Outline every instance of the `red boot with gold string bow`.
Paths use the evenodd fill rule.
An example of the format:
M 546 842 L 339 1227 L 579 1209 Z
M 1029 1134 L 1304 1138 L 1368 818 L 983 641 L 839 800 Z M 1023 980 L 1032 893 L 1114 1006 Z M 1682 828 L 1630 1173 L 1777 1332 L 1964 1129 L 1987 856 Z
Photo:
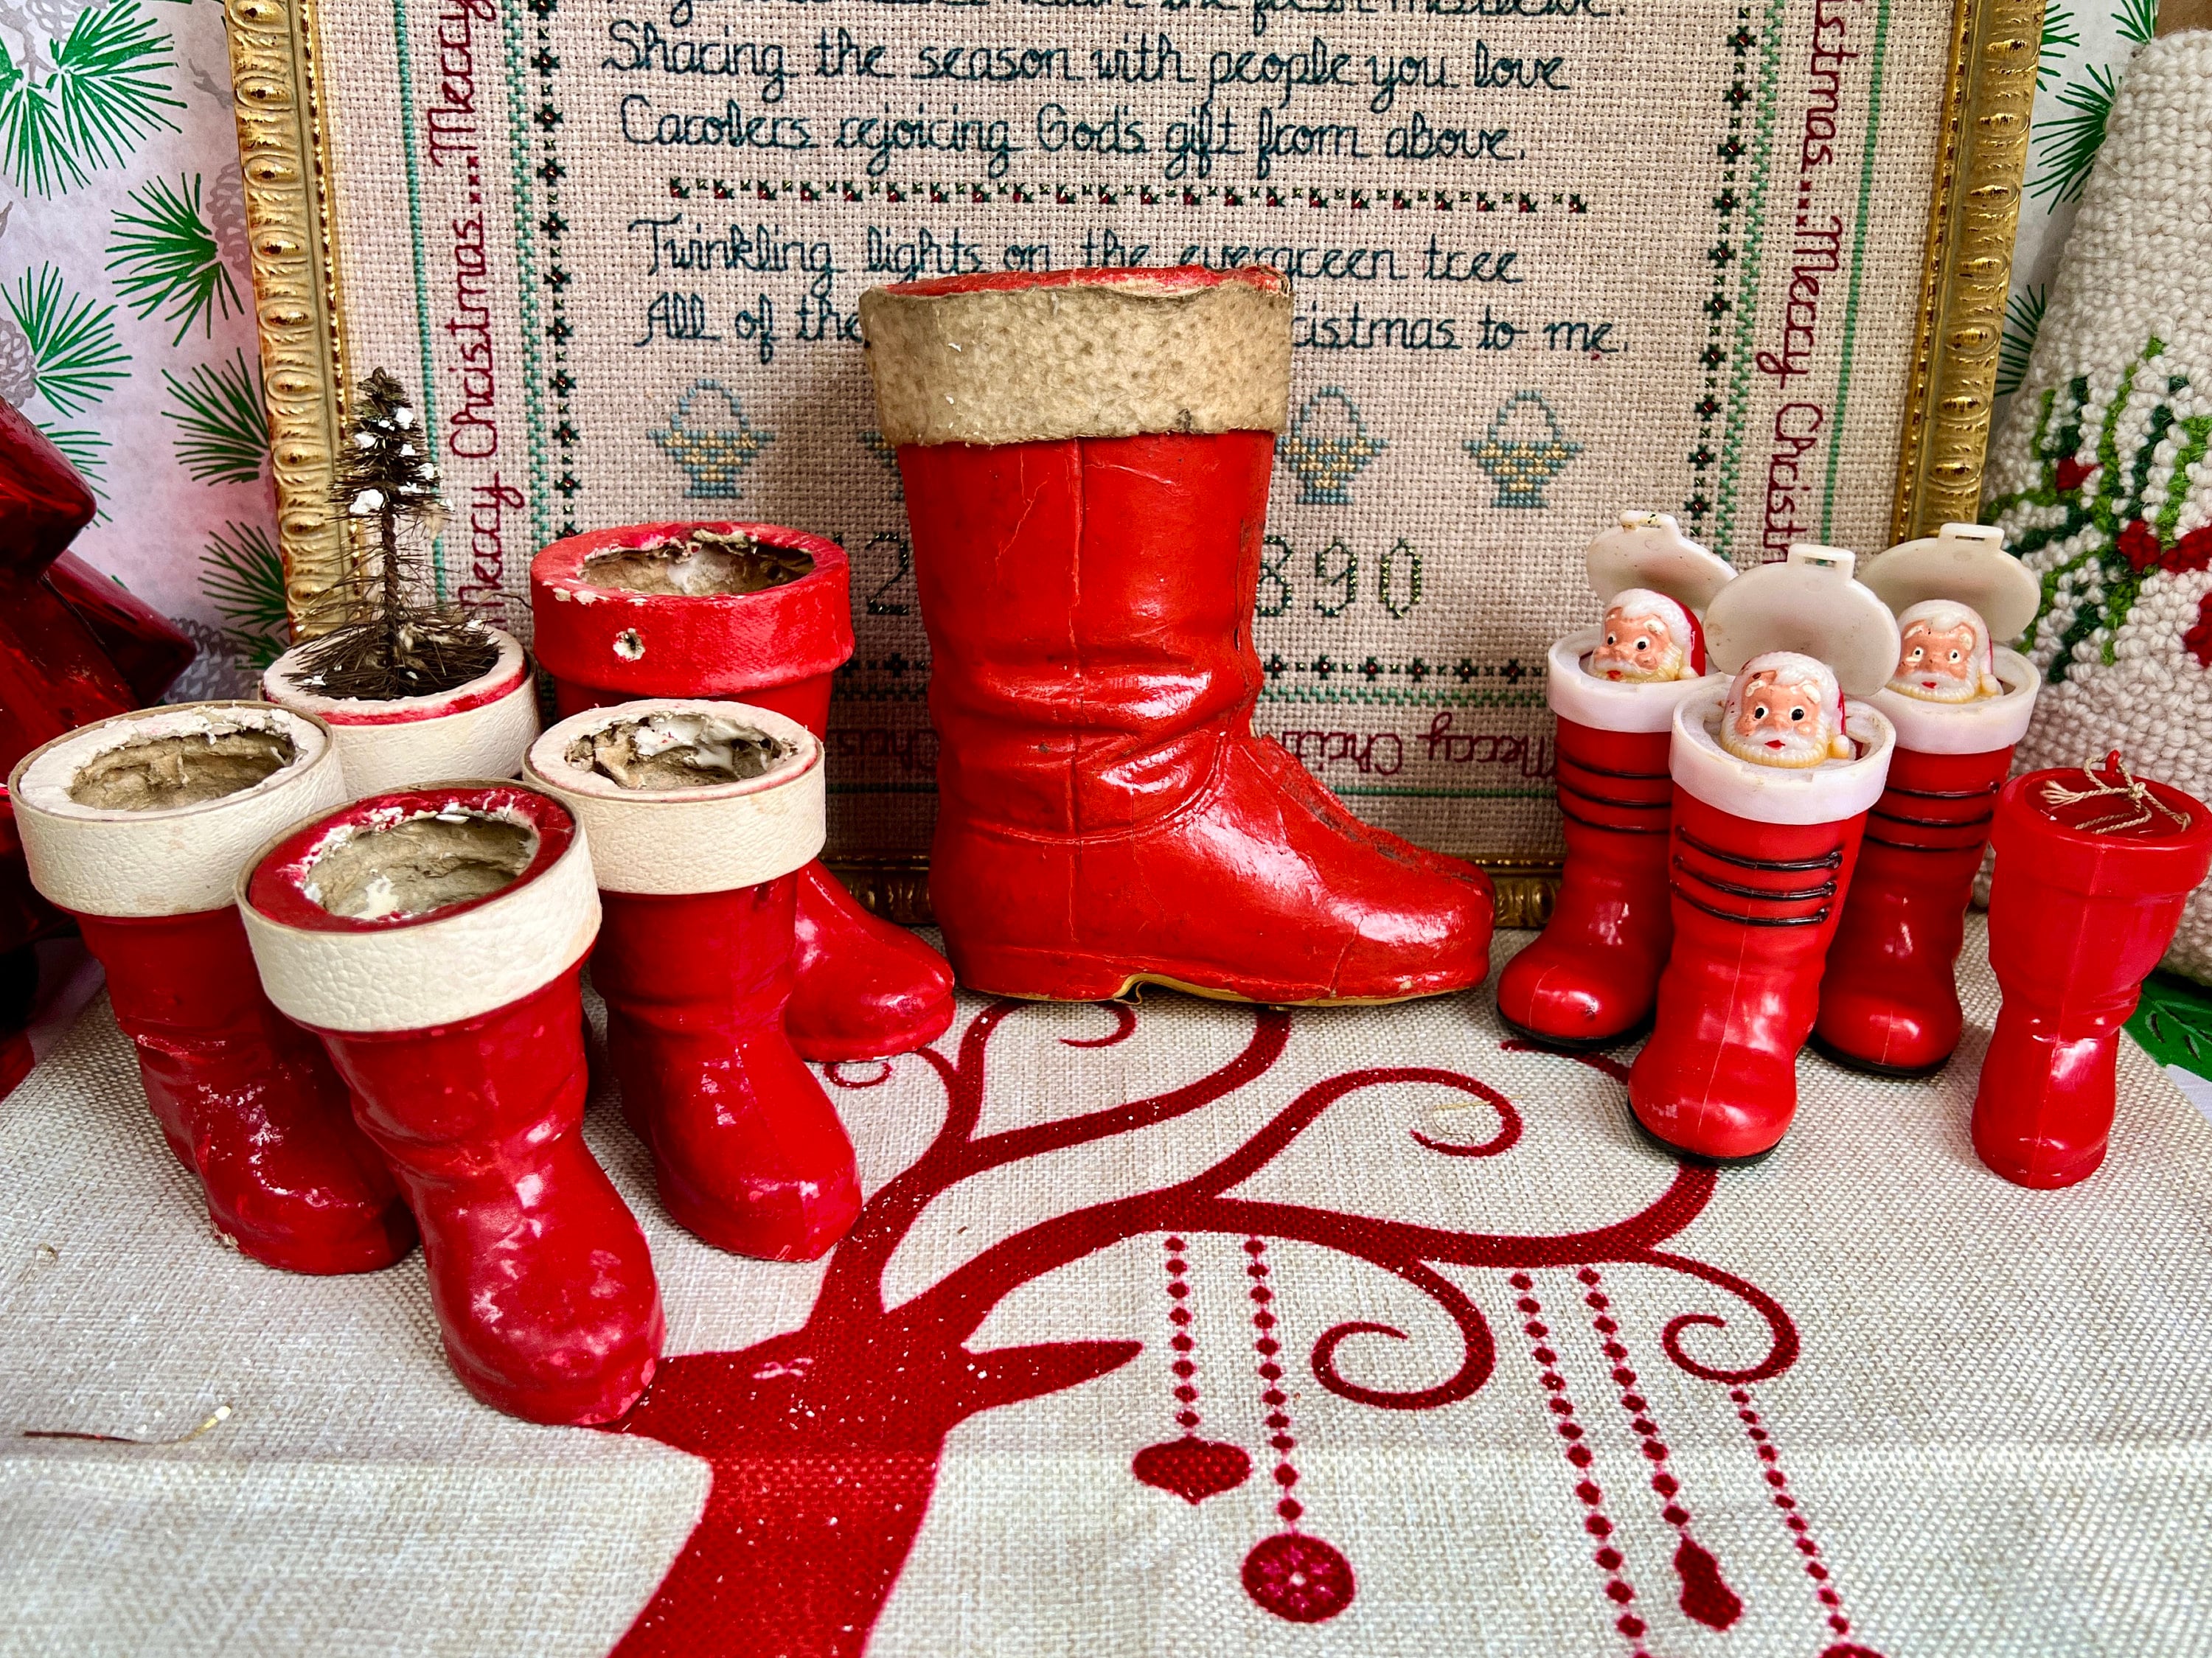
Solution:
M 1674 708 L 1708 677 L 1700 612 L 1735 572 L 1726 562 L 1684 536 L 1668 514 L 1627 513 L 1589 543 L 1584 558 L 1592 589 L 1606 607 L 1601 624 L 1557 641 L 1548 656 L 1547 701 L 1557 719 L 1557 793 L 1568 852 L 1560 890 L 1546 931 L 1503 969 L 1498 992 L 1500 1017 L 1525 1035 L 1557 1047 L 1595 1047 L 1622 1040 L 1649 1018 L 1672 938 L 1667 859 L 1673 789 L 1667 762 Z
M 2132 775 L 2117 750 L 2097 765 L 2036 772 L 2013 780 L 1998 798 L 1993 835 L 1996 861 L 1990 896 L 1989 951 L 2004 999 L 1983 1066 L 1972 1121 L 1972 1145 L 1985 1166 L 2016 1185 L 2047 1188 L 2072 1185 L 2094 1172 L 2105 1157 L 2115 1114 L 2118 1035 L 2138 1001 L 2141 982 L 2171 944 L 2186 899 L 2212 870 L 2212 809 L 2176 789 Z

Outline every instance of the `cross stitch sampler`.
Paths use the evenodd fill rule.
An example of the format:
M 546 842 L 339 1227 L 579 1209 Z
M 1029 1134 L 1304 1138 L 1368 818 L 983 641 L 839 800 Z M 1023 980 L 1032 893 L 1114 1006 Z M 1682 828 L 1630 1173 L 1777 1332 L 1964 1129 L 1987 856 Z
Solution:
M 929 671 L 895 467 L 875 425 L 857 318 L 865 288 L 918 276 L 1085 265 L 1273 263 L 1297 284 L 1292 425 L 1279 442 L 1256 624 L 1267 680 L 1256 722 L 1365 815 L 1431 847 L 1488 857 L 1557 855 L 1543 649 L 1589 612 L 1579 549 L 1624 506 L 1663 510 L 1741 562 L 1809 538 L 1871 550 L 1887 539 L 1954 13 L 1938 0 L 1154 0 L 761 6 L 728 1 L 326 0 L 316 16 L 346 374 L 382 364 L 422 385 L 455 513 L 436 560 L 443 592 L 526 634 L 526 571 L 534 548 L 582 528 L 683 516 L 786 521 L 839 537 L 854 562 L 859 647 L 832 711 L 832 850 L 853 856 L 926 847 L 935 756 L 923 701 Z

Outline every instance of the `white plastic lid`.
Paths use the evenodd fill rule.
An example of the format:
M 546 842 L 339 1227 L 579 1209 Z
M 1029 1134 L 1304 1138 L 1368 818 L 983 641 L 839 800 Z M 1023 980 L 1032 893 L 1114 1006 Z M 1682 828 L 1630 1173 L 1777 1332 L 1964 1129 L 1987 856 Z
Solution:
M 2004 549 L 2003 533 L 1998 527 L 1962 523 L 1946 523 L 1936 536 L 1902 543 L 1871 557 L 1859 578 L 1896 614 L 1925 599 L 1945 599 L 1971 607 L 1987 623 L 1993 643 L 2016 640 L 2033 623 L 2042 601 L 2038 578 Z
M 1660 592 L 1701 615 L 1717 592 L 1736 574 L 1731 564 L 1704 546 L 1684 537 L 1675 517 L 1660 513 L 1622 512 L 1617 527 L 1601 531 L 1587 544 L 1585 557 L 1589 584 L 1600 600 L 1607 603 L 1625 589 L 1642 587 Z
M 1786 560 L 1744 571 L 1714 596 L 1705 619 L 1708 658 L 1714 667 L 1732 676 L 1754 657 L 1778 650 L 1802 653 L 1828 665 L 1846 695 L 1865 698 L 1884 687 L 1895 671 L 1901 647 L 1895 616 L 1870 588 L 1852 578 L 1856 556 L 1851 550 L 1808 544 L 1792 544 Z

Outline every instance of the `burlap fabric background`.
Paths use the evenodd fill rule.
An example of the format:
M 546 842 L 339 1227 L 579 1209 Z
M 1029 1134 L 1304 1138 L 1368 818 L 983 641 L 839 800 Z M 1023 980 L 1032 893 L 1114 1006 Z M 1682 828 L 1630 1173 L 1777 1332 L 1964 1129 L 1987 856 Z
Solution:
M 1117 263 L 1278 263 L 1297 283 L 1294 427 L 1279 447 L 1257 641 L 1270 677 L 1257 721 L 1366 815 L 1431 845 L 1485 855 L 1556 853 L 1542 652 L 1589 613 L 1578 550 L 1623 507 L 1662 509 L 1745 562 L 1805 537 L 1872 549 L 1887 531 L 1952 16 L 1949 1 L 1440 0 L 1423 4 L 1166 0 L 1155 4 L 740 7 L 732 0 L 660 0 L 631 8 L 567 0 L 331 0 L 319 6 L 350 374 L 380 363 L 424 386 L 457 517 L 440 548 L 445 590 L 514 625 L 534 547 L 574 529 L 686 514 L 784 520 L 839 536 L 854 558 L 859 654 L 837 686 L 832 847 L 848 853 L 921 850 L 931 820 L 933 754 L 921 700 L 928 673 L 895 471 L 878 435 L 856 331 L 859 293 L 911 275 Z
M 2025 380 L 1990 452 L 1986 513 L 2043 579 L 2046 598 L 2030 653 L 2046 677 L 2021 765 L 2077 765 L 2118 745 L 2138 770 L 2207 799 L 2212 784 L 2212 495 L 2204 489 L 2212 380 L 2212 32 L 2197 31 L 2146 44 L 2128 68 Z M 2212 980 L 2212 896 L 2202 889 L 2191 901 L 2167 964 L 2199 980 Z
M 469 1402 L 440 1362 L 418 1262 L 337 1282 L 278 1276 L 214 1243 L 146 1112 L 103 1001 L 0 1112 L 0 1330 L 1 1651 L 27 1654 L 600 1654 L 654 1603 L 630 1651 L 1281 1655 L 2183 1655 L 2212 1645 L 2209 1339 L 2212 1339 L 2212 1129 L 2129 1044 L 2112 1161 L 2076 1190 L 2036 1195 L 2000 1183 L 1972 1159 L 1965 1117 L 1995 1002 L 1978 922 L 1967 942 L 1966 1044 L 1942 1078 L 1913 1085 L 1849 1078 L 1807 1055 L 1800 1122 L 1766 1163 L 1710 1176 L 1685 1172 L 1632 1135 L 1620 1082 L 1581 1062 L 1504 1048 L 1487 993 L 1397 1008 L 1289 1016 L 1161 998 L 1117 1044 L 1109 1010 L 1029 1006 L 1007 1013 L 978 1054 L 972 1001 L 939 1048 L 1004 1162 L 945 1145 L 936 1179 L 908 1174 L 947 1118 L 948 1086 L 917 1056 L 836 1092 L 872 1192 L 872 1244 L 840 1250 L 843 1309 L 816 1305 L 826 1271 L 720 1256 L 671 1226 L 610 1101 L 596 1102 L 588 1133 L 649 1232 L 671 1320 L 671 1362 L 641 1417 L 672 1438 L 689 1421 L 710 1462 L 645 1437 L 525 1427 Z M 1330 1620 L 1297 1625 L 1264 1609 L 1242 1576 L 1286 1488 L 1304 1507 L 1296 1529 L 1348 1562 L 1354 1594 Z M 1193 1388 L 1198 1436 L 1241 1451 L 1250 1477 L 1196 1503 L 1133 1477 L 1133 1460 L 1178 1437 L 1176 1386 Z M 1219 1073 L 1219 1097 L 1149 1127 L 1080 1140 L 1066 1125 Z M 813 1455 L 745 1460 L 760 1409 L 796 1400 L 817 1414 Z M 222 1404 L 234 1413 L 196 1441 L 167 1448 L 19 1437 L 25 1428 L 171 1437 Z M 885 1218 L 903 1190 L 944 1185 L 903 1237 Z M 1694 1375 L 1668 1357 L 1668 1331 L 1690 1364 L 1776 1372 L 1741 1384 Z M 1176 1332 L 1191 1336 L 1188 1382 L 1171 1371 Z M 1464 1299 L 1476 1362 L 1444 1307 Z M 1245 1146 L 1210 1198 L 1201 1176 Z

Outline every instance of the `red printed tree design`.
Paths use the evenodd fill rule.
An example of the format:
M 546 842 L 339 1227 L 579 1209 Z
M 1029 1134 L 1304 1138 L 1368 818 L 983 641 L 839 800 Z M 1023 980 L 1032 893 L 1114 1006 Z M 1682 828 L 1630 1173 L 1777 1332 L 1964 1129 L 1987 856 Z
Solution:
M 1743 1278 L 1658 1247 L 1698 1217 L 1716 1189 L 1711 1169 L 1684 1164 L 1650 1206 L 1612 1226 L 1545 1237 L 1458 1231 L 1231 1195 L 1346 1095 L 1377 1085 L 1423 1083 L 1460 1091 L 1498 1110 L 1498 1133 L 1474 1147 L 1416 1137 L 1444 1155 L 1495 1156 L 1519 1139 L 1520 1120 L 1504 1096 L 1469 1076 L 1426 1066 L 1355 1069 L 1308 1087 L 1226 1157 L 1172 1186 L 1088 1205 L 1039 1222 L 993 1245 L 909 1301 L 887 1307 L 880 1291 L 885 1266 L 932 1201 L 962 1181 L 1013 1162 L 1166 1123 L 1258 1081 L 1285 1050 L 1289 1016 L 1261 1011 L 1244 1050 L 1211 1074 L 1152 1098 L 979 1135 L 989 1040 L 1020 1003 L 998 1002 L 969 1022 L 953 1060 L 925 1049 L 948 1095 L 945 1122 L 921 1157 L 874 1195 L 835 1256 L 805 1325 L 740 1351 L 685 1355 L 665 1362 L 646 1398 L 611 1430 L 650 1437 L 708 1460 L 714 1475 L 705 1510 L 681 1555 L 617 1649 L 618 1658 L 682 1655 L 859 1655 L 864 1649 L 928 1509 L 947 1433 L 968 1417 L 1094 1380 L 1131 1361 L 1142 1348 L 1135 1340 L 1054 1342 L 975 1351 L 965 1343 L 1012 1290 L 1118 1242 L 1143 1235 L 1206 1233 L 1302 1242 L 1374 1264 L 1421 1292 L 1453 1320 L 1462 1343 L 1457 1368 L 1435 1385 L 1397 1393 L 1364 1386 L 1338 1369 L 1341 1345 L 1363 1333 L 1404 1339 L 1401 1331 L 1370 1320 L 1340 1322 L 1321 1335 L 1309 1358 L 1313 1375 L 1329 1393 L 1376 1408 L 1419 1412 L 1470 1397 L 1492 1375 L 1495 1345 L 1481 1311 L 1438 1266 L 1512 1269 L 1631 1262 L 1674 1270 L 1725 1291 L 1765 1321 L 1768 1349 L 1755 1363 L 1733 1371 L 1704 1366 L 1682 1348 L 1685 1329 L 1724 1322 L 1714 1313 L 1683 1314 L 1666 1325 L 1662 1343 L 1674 1363 L 1702 1378 L 1741 1388 L 1785 1370 L 1798 1351 L 1795 1327 L 1777 1303 Z M 1734 1619 L 1734 1596 L 1685 1578 L 1686 1609 L 1711 1623 Z M 1119 1005 L 1113 1034 L 1068 1046 L 1105 1047 L 1133 1033 L 1136 1013 Z

